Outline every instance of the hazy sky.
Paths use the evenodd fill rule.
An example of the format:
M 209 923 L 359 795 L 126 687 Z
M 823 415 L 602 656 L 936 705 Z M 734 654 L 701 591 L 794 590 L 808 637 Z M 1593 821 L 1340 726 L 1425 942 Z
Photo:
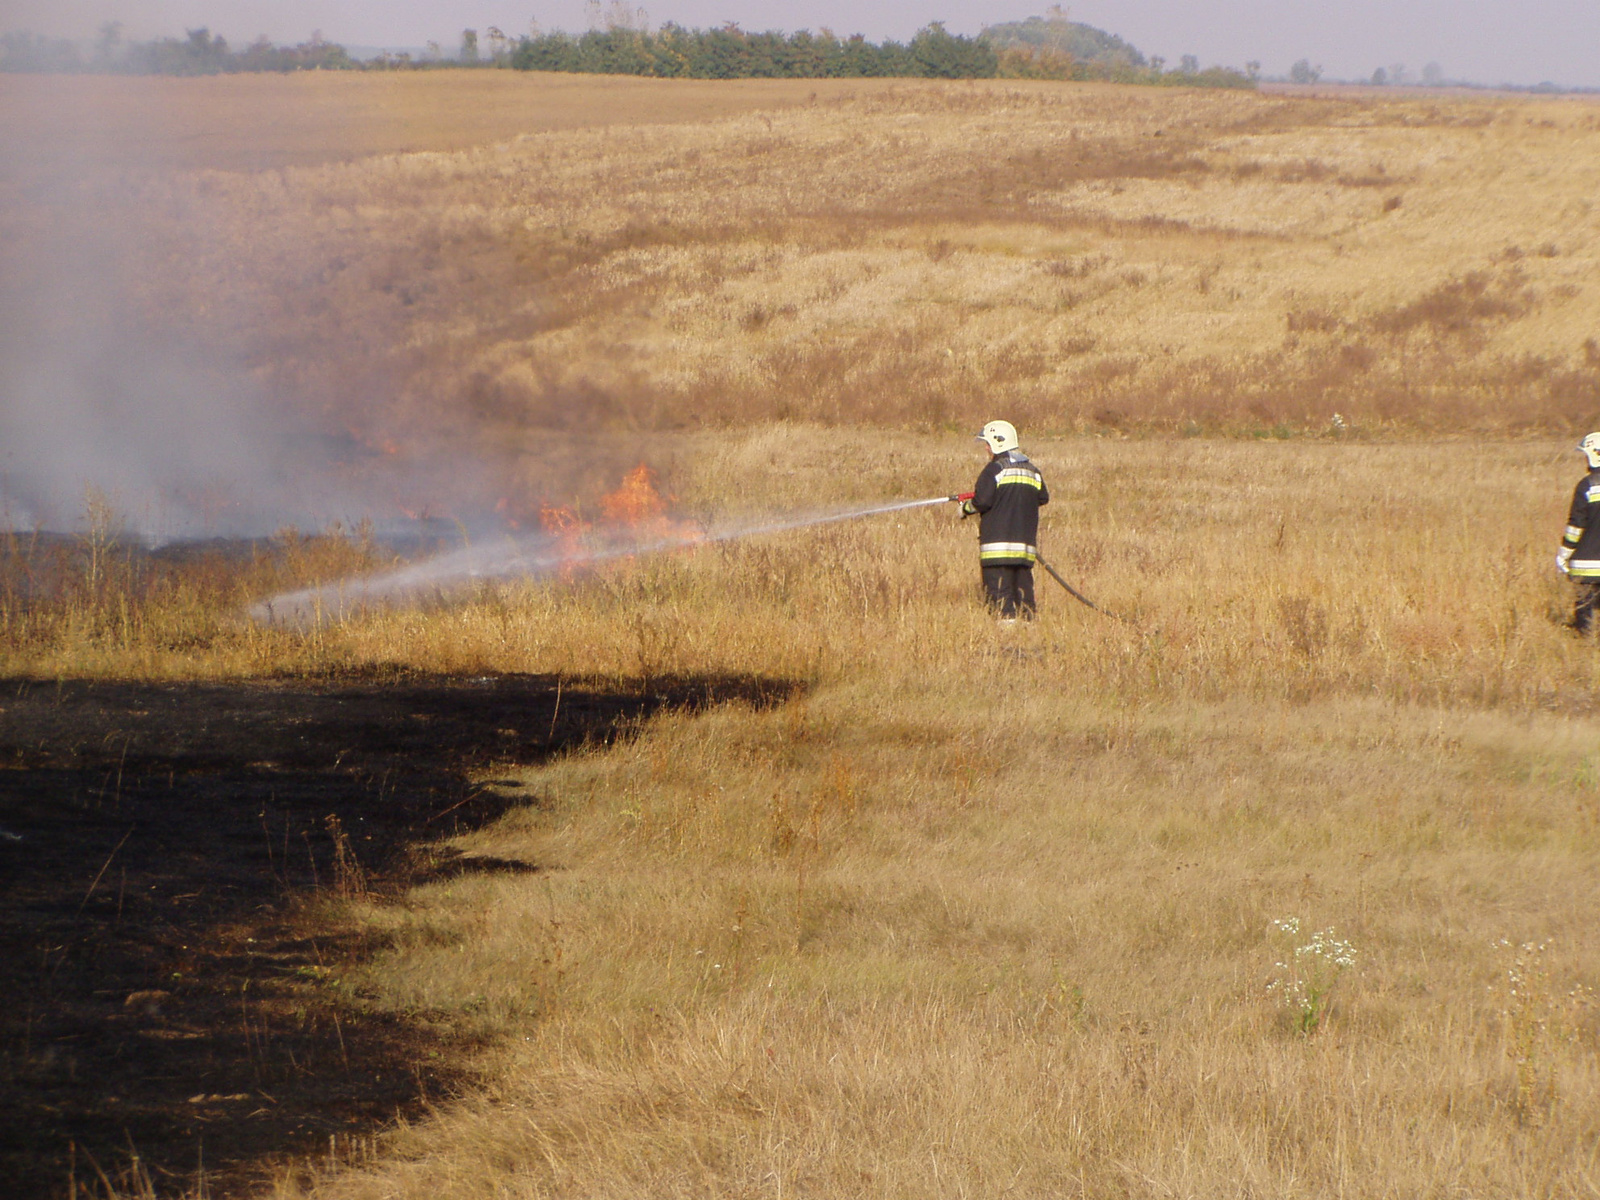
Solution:
M 1402 63 L 1414 73 L 1436 61 L 1448 77 L 1478 82 L 1532 84 L 1547 80 L 1571 86 L 1600 86 L 1600 0 L 1249 0 L 1079 0 L 1067 6 L 1070 17 L 1120 35 L 1146 52 L 1175 62 L 1182 54 L 1196 54 L 1204 65 L 1259 61 L 1267 74 L 1280 74 L 1302 56 L 1322 65 L 1330 78 L 1367 78 L 1376 67 Z M 464 26 L 522 34 L 534 18 L 546 29 L 587 29 L 583 0 L 0 0 L 0 30 L 25 28 L 58 36 L 84 36 L 109 19 L 121 20 L 134 38 L 176 34 L 203 24 L 237 42 L 262 34 L 282 43 L 302 40 L 318 28 L 331 40 L 363 45 L 419 46 L 433 39 L 453 49 Z M 952 32 L 975 33 L 986 24 L 1042 13 L 1047 3 L 1022 0 L 660 0 L 644 4 L 651 22 L 705 27 L 733 20 L 748 29 L 832 28 L 835 32 L 904 39 L 931 20 L 943 20 Z

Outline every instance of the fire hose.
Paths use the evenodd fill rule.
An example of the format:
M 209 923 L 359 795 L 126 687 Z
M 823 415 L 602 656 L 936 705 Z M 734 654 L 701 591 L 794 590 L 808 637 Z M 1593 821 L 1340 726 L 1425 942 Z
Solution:
M 1128 618 L 1101 608 L 1073 586 L 1040 554 L 1036 550 L 1035 555 L 1037 563 L 1072 597 L 1090 609 L 1117 621 L 1127 624 L 1133 624 Z M 950 502 L 963 503 L 972 499 L 975 492 L 951 493 L 946 499 Z

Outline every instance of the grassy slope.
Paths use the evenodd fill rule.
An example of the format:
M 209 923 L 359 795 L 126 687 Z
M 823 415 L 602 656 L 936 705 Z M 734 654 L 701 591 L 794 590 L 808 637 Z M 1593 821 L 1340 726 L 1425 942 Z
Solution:
M 1600 347 L 1595 346 L 1600 120 L 1592 104 L 1510 100 L 1320 99 L 1044 85 L 944 87 L 904 85 L 719 121 L 547 133 L 460 154 L 404 156 L 255 176 L 204 174 L 150 186 L 159 212 L 138 277 L 154 306 L 193 321 L 258 364 L 261 377 L 372 441 L 416 454 L 446 436 L 517 454 L 554 428 L 656 430 L 777 418 L 927 427 L 978 420 L 996 404 L 1033 428 L 1322 428 L 1336 412 L 1364 427 L 1567 431 L 1600 416 Z
M 422 505 L 527 503 L 573 436 L 642 434 L 779 419 L 916 428 L 964 427 L 1000 408 L 1032 430 L 1320 431 L 1334 416 L 1365 430 L 1571 433 L 1600 419 L 1596 193 L 1600 188 L 1600 115 L 1591 103 L 1519 99 L 1315 98 L 1066 85 L 841 84 L 807 104 L 774 83 L 727 91 L 723 119 L 686 120 L 711 102 L 668 81 L 524 80 L 449 71 L 474 89 L 496 84 L 479 132 L 528 130 L 503 144 L 266 170 L 139 171 L 80 179 L 66 204 L 39 205 L 25 168 L 0 196 L 0 233 L 40 253 L 9 265 L 23 291 L 45 287 L 63 257 L 86 256 L 150 327 L 239 360 L 298 423 L 415 463 Z M 392 137 L 329 120 L 329 103 L 362 81 L 321 84 L 317 104 L 300 103 L 289 80 L 257 99 L 260 113 L 341 155 Z M 429 471 L 462 488 L 455 453 L 486 463 L 467 498 L 421 482 Z M 433 84 L 373 82 L 404 93 L 396 112 L 432 112 Z M 93 213 L 90 232 L 59 245 L 63 209 Z M 214 105 L 197 89 L 178 108 L 194 121 Z M 460 130 L 422 145 L 453 146 L 479 128 L 462 113 Z M 293 136 L 268 147 L 292 162 Z M 645 103 L 664 123 L 638 125 Z

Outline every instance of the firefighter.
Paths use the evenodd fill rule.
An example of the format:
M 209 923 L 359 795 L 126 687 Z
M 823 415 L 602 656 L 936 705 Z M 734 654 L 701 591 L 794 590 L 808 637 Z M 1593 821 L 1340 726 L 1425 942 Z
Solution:
M 998 420 L 987 423 L 975 439 L 984 444 L 990 459 L 976 481 L 973 497 L 962 504 L 962 516 L 979 515 L 980 567 L 986 599 L 1004 623 L 1014 622 L 1018 616 L 1031 620 L 1035 610 L 1032 567 L 1036 561 L 1039 509 L 1049 501 L 1048 489 L 1039 470 L 1018 447 L 1016 430 L 1009 422 Z
M 1557 556 L 1557 568 L 1577 585 L 1572 628 L 1581 634 L 1589 631 L 1600 594 L 1600 432 L 1593 432 L 1584 437 L 1577 447 L 1585 456 L 1589 471 L 1576 487 L 1561 548 Z

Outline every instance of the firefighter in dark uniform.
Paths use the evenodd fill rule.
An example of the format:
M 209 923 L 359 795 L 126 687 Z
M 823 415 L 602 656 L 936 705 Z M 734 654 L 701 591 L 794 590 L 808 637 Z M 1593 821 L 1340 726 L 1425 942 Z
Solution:
M 1596 605 L 1600 600 L 1600 431 L 1585 436 L 1578 448 L 1585 456 L 1589 471 L 1576 487 L 1561 548 L 1557 556 L 1557 567 L 1577 585 L 1572 628 L 1581 634 L 1587 632 L 1592 624 Z
M 980 566 L 986 598 L 1004 622 L 1014 621 L 1018 616 L 1032 619 L 1035 609 L 1032 565 L 1037 561 L 1037 537 L 1040 508 L 1049 502 L 1048 490 L 1039 469 L 1018 449 L 1016 429 L 1006 421 L 991 421 L 975 439 L 985 444 L 991 457 L 976 481 L 973 497 L 962 504 L 962 516 L 979 515 Z

